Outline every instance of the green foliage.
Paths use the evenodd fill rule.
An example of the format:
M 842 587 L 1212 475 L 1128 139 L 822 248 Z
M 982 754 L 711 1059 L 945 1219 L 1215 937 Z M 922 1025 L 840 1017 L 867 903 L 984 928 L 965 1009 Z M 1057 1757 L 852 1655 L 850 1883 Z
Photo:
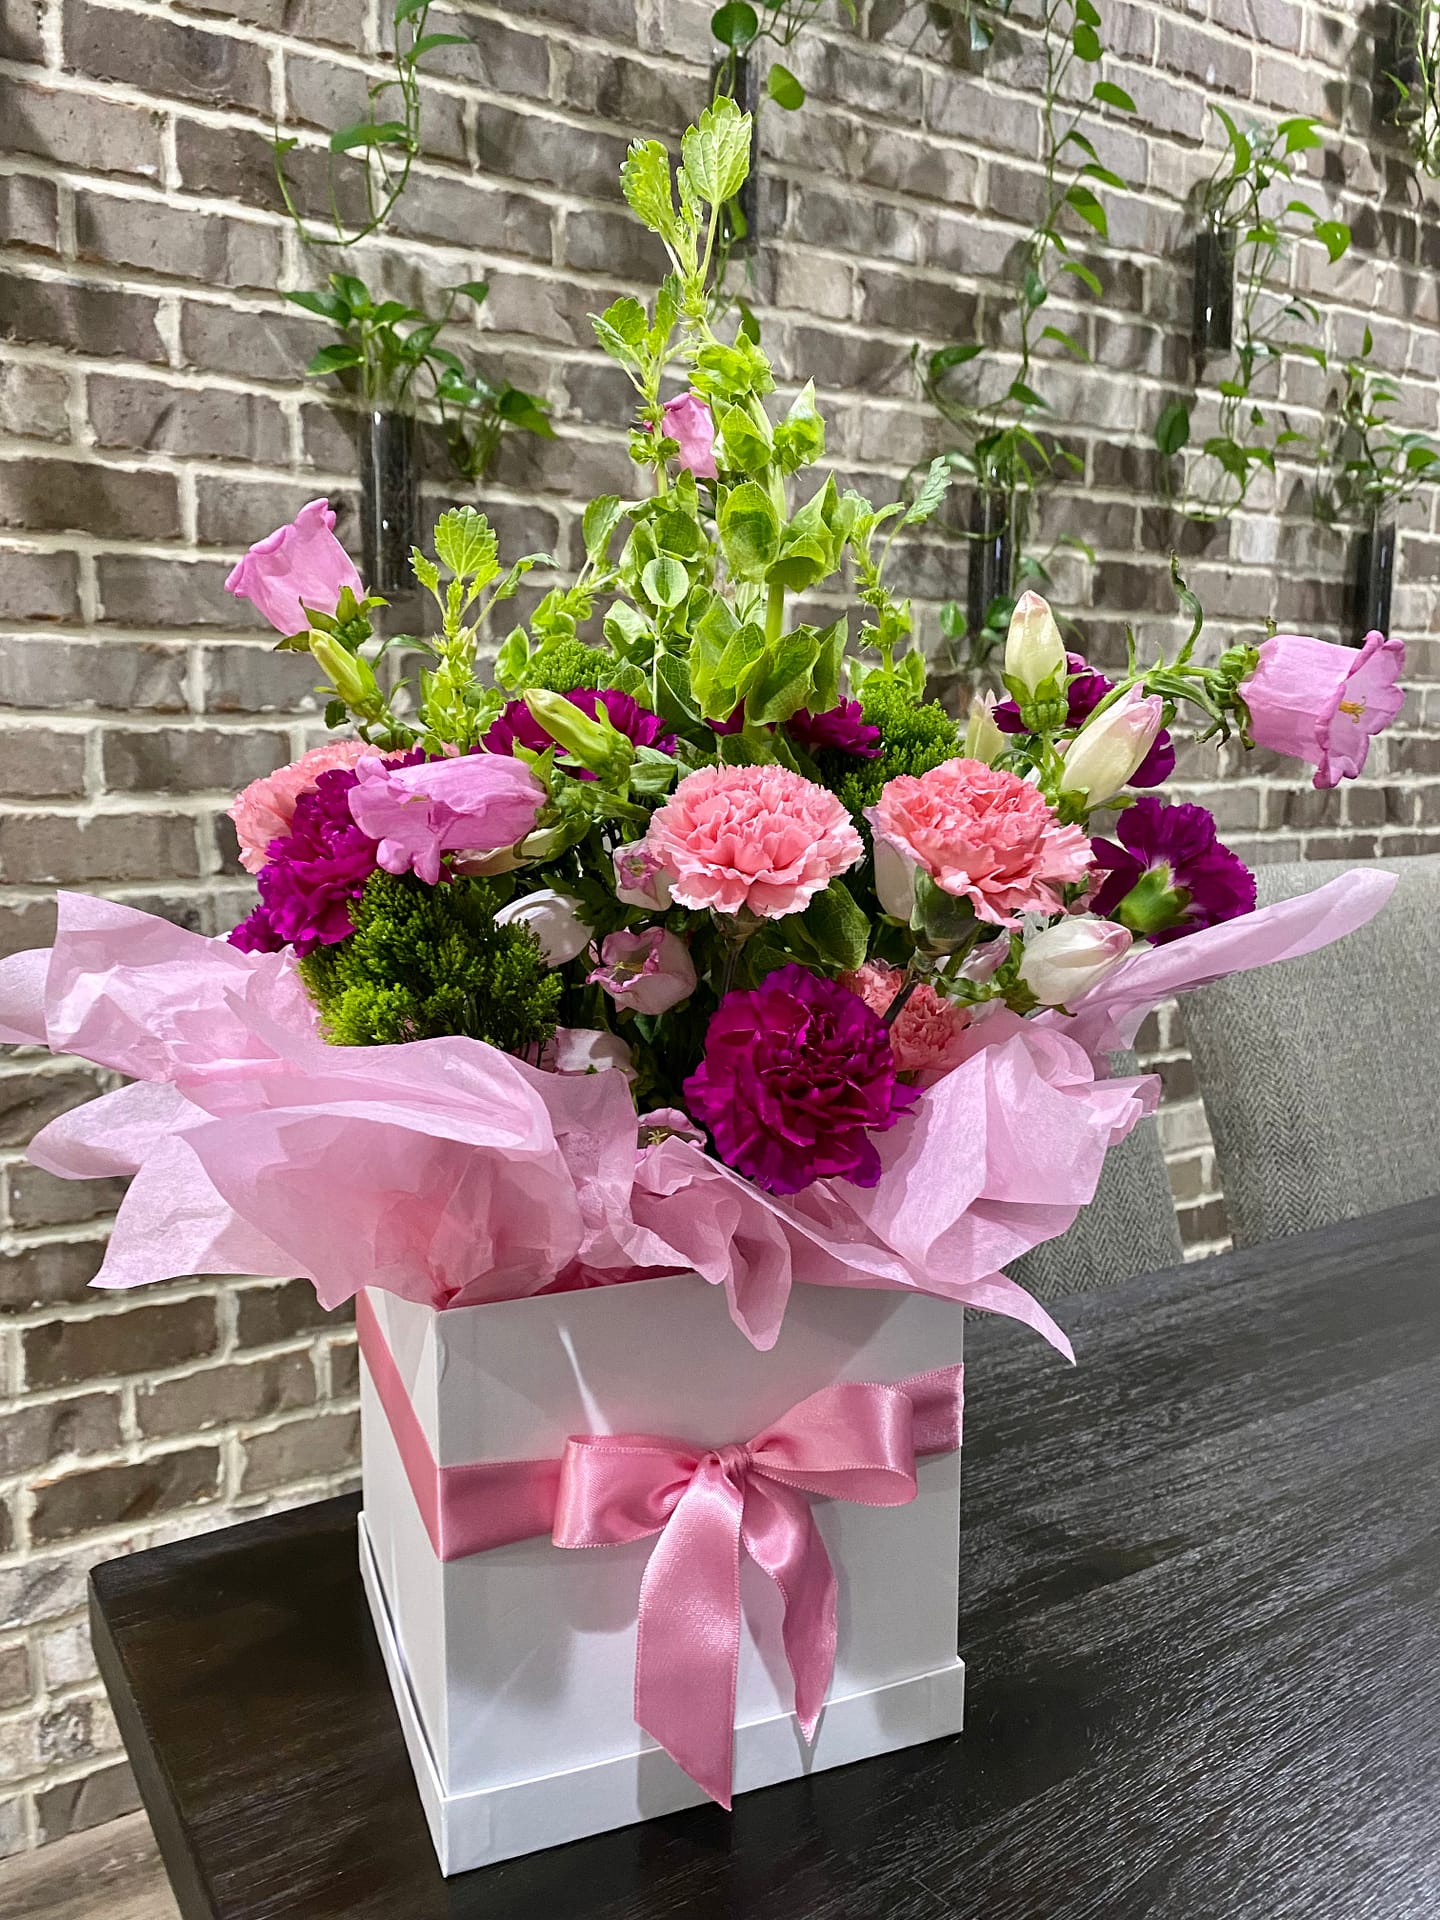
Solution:
M 859 694 L 864 721 L 881 729 L 880 757 L 863 761 L 846 754 L 822 753 L 819 764 L 823 780 L 835 790 L 844 804 L 856 815 L 876 803 L 885 782 L 900 775 L 918 776 L 963 752 L 962 735 L 955 719 L 936 701 L 917 700 L 907 685 L 891 676 L 877 673 L 866 678 Z
M 436 407 L 455 471 L 471 482 L 483 479 L 492 467 L 504 432 L 511 429 L 553 438 L 548 402 L 503 382 L 493 383 L 440 341 L 459 296 L 480 304 L 489 296 L 486 282 L 467 282 L 450 289 L 438 318 L 400 301 L 377 299 L 363 281 L 350 274 L 332 273 L 325 290 L 285 293 L 283 299 L 330 322 L 340 338 L 316 352 L 306 370 L 310 378 L 338 377 L 370 406 L 411 412 L 427 400 Z M 423 375 L 428 393 L 416 386 Z
M 386 77 L 367 86 L 365 115 L 358 121 L 338 128 L 329 137 L 327 161 L 332 232 L 313 227 L 300 210 L 287 164 L 300 143 L 298 136 L 277 134 L 271 142 L 277 181 L 286 208 L 306 244 L 321 247 L 350 247 L 383 227 L 406 186 L 420 147 L 422 62 L 441 47 L 471 44 L 467 35 L 427 31 L 429 0 L 397 0 L 391 11 L 394 61 Z M 340 210 L 345 187 L 357 177 L 364 185 L 365 218 L 347 222 Z M 342 159 L 350 163 L 341 169 L 335 162 Z
M 1440 0 L 1410 0 L 1407 5 L 1394 4 L 1390 9 L 1391 30 L 1382 65 L 1385 97 L 1377 101 L 1386 118 L 1405 129 L 1416 166 L 1431 178 L 1440 177 Z
M 1272 398 L 1286 357 L 1306 358 L 1325 370 L 1328 356 L 1317 340 L 1323 328 L 1319 309 L 1312 300 L 1289 289 L 1288 261 L 1297 241 L 1308 237 L 1323 247 L 1331 266 L 1348 250 L 1351 229 L 1343 222 L 1328 218 L 1294 190 L 1304 154 L 1324 147 L 1320 123 L 1310 116 L 1289 116 L 1270 128 L 1242 128 L 1222 106 L 1211 103 L 1225 133 L 1225 147 L 1203 194 L 1202 215 L 1221 260 L 1232 261 L 1236 286 L 1234 343 L 1217 385 L 1219 401 L 1217 428 L 1202 444 L 1177 504 L 1192 518 L 1209 522 L 1241 506 L 1258 472 L 1274 472 L 1277 454 L 1304 441 Z M 1190 444 L 1192 401 L 1176 397 L 1164 405 L 1154 430 L 1155 445 L 1164 457 L 1179 454 Z M 1275 200 L 1280 192 L 1288 196 L 1276 211 Z
M 1324 474 L 1316 500 L 1317 516 L 1330 521 L 1362 520 L 1393 509 L 1415 497 L 1422 487 L 1433 483 L 1440 447 L 1418 431 L 1400 429 L 1392 415 L 1401 398 L 1398 384 L 1371 364 L 1374 337 L 1367 325 L 1360 354 L 1345 364 L 1342 387 L 1328 414 L 1323 450 Z
M 317 1007 L 327 1039 L 342 1045 L 392 1044 L 450 1034 L 468 1036 L 518 1054 L 540 1047 L 554 1034 L 563 992 L 563 977 L 547 968 L 534 935 L 524 928 L 496 927 L 492 916 L 504 902 L 504 891 L 491 880 L 463 879 L 431 888 L 414 878 L 376 871 L 352 911 L 355 934 L 337 945 L 320 947 L 299 962 L 300 972 Z
M 593 647 L 574 639 L 557 641 L 531 657 L 524 674 L 524 687 L 547 690 L 559 694 L 586 688 L 611 689 L 643 696 L 645 689 L 644 676 L 605 649 Z
M 950 469 L 1006 500 L 1009 523 L 1016 532 L 1026 526 L 1025 496 L 1081 470 L 1079 460 L 1048 430 L 1044 419 L 1054 411 L 1045 391 L 1046 342 L 1074 361 L 1089 363 L 1089 350 L 1075 333 L 1049 316 L 1053 302 L 1085 291 L 1098 298 L 1103 286 L 1096 272 L 1074 252 L 1077 238 L 1109 239 L 1108 215 L 1098 187 L 1124 189 L 1128 183 L 1103 161 L 1086 125 L 1098 109 L 1133 115 L 1136 103 L 1117 83 L 1088 75 L 1103 60 L 1102 17 L 1092 0 L 1044 0 L 1039 22 L 1046 62 L 1040 102 L 1044 187 L 1041 216 L 1024 242 L 1012 297 L 1014 353 L 995 338 L 952 342 L 923 356 L 918 344 L 913 353 L 923 391 L 958 439 L 945 456 Z M 945 11 L 964 20 L 974 46 L 988 46 L 997 9 L 980 7 L 971 0 L 945 0 Z M 1014 574 L 1002 599 L 1011 603 L 1025 572 L 1045 577 L 1053 552 L 1028 557 L 1018 536 L 1012 540 Z M 990 634 L 966 634 L 972 667 L 980 664 L 991 647 Z

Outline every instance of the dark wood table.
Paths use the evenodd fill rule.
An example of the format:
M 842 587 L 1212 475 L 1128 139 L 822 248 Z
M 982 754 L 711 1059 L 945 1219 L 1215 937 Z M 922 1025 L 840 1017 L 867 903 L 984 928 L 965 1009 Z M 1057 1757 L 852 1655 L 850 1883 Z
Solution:
M 1071 1372 L 1032 1336 L 991 1321 L 976 1327 L 967 1373 L 961 1646 L 970 1667 L 970 1722 L 963 1736 L 744 1797 L 732 1818 L 706 1807 L 444 1882 L 437 1870 L 356 1571 L 355 1500 L 340 1499 L 108 1564 L 94 1573 L 92 1611 L 98 1655 L 185 1920 L 959 1920 L 1435 1920 L 1440 1899 L 1440 1200 L 1067 1302 L 1080 1365 Z

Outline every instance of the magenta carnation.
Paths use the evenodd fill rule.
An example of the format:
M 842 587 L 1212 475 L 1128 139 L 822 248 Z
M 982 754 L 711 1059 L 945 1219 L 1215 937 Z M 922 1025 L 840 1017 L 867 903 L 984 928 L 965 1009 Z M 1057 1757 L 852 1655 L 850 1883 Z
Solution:
M 602 706 L 612 726 L 635 745 L 649 747 L 673 756 L 677 739 L 660 717 L 637 703 L 631 696 L 613 689 L 588 689 L 574 689 L 562 696 L 592 719 Z M 522 699 L 511 700 L 483 736 L 481 744 L 489 753 L 513 755 L 517 745 L 539 754 L 556 745 Z M 562 748 L 557 750 L 557 764 L 581 780 L 594 780 L 594 773 L 574 765 Z
M 878 727 L 865 722 L 860 701 L 848 700 L 816 715 L 803 708 L 785 722 L 785 732 L 812 756 L 823 751 L 834 751 L 865 758 L 877 758 L 881 750 L 881 733 Z
M 1093 843 L 1093 857 L 1106 876 L 1090 907 L 1098 915 L 1116 921 L 1158 945 L 1252 911 L 1256 903 L 1256 880 L 1248 867 L 1216 838 L 1215 820 L 1206 808 L 1192 804 L 1169 805 L 1149 795 L 1123 810 L 1116 829 L 1121 845 L 1100 838 Z
M 1091 668 L 1083 656 L 1072 652 L 1067 655 L 1067 667 L 1072 677 L 1067 690 L 1067 728 L 1078 729 L 1113 689 L 1114 683 L 1105 675 Z M 1133 787 L 1154 787 L 1163 783 L 1174 771 L 1176 761 L 1174 745 L 1169 732 L 1162 729 L 1157 735 L 1148 753 L 1127 784 Z M 1017 702 L 1008 698 L 997 703 L 992 712 L 993 720 L 1002 733 L 1013 736 L 1026 733 Z
M 320 774 L 333 769 L 353 767 L 362 757 L 379 755 L 380 749 L 357 739 L 342 739 L 318 745 L 295 761 L 249 784 L 236 798 L 227 812 L 235 825 L 241 863 L 251 874 L 258 874 L 266 862 L 268 848 L 272 842 L 290 834 L 297 800 L 304 794 L 313 790 Z
M 870 1134 L 890 1129 L 918 1097 L 918 1091 L 899 1082 L 890 1037 L 880 1017 L 844 985 L 792 964 L 771 973 L 757 989 L 727 994 L 709 1024 L 702 1063 L 683 1085 L 689 1113 L 707 1127 L 719 1158 L 771 1194 L 792 1194 L 823 1178 L 839 1178 L 867 1188 L 879 1182 L 882 1163 Z
M 359 780 L 354 770 L 339 768 L 320 773 L 314 788 L 297 797 L 289 835 L 270 842 L 266 864 L 256 878 L 262 903 L 229 935 L 230 943 L 243 951 L 274 952 L 291 945 L 300 957 L 320 946 L 337 944 L 353 932 L 349 902 L 359 898 L 378 865 L 378 842 L 363 832 L 351 816 L 350 797 Z M 422 749 L 390 760 L 391 767 L 414 766 L 426 759 Z

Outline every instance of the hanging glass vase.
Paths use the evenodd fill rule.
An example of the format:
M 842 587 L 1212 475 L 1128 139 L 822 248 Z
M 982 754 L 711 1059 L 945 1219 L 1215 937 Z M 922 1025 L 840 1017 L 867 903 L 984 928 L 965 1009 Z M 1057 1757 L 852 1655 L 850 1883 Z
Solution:
M 411 548 L 418 544 L 418 487 L 415 419 L 407 413 L 373 407 L 362 416 L 360 459 L 362 541 L 367 585 L 378 594 L 404 592 L 414 585 L 410 559 Z

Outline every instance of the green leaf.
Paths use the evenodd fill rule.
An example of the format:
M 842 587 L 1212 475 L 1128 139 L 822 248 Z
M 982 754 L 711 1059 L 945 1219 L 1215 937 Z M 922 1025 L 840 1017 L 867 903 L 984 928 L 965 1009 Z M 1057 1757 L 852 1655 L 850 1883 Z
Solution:
M 1094 193 L 1081 182 L 1075 181 L 1067 190 L 1064 197 L 1067 204 L 1103 238 L 1108 239 L 1108 220 L 1103 206 Z
M 1007 398 L 1024 406 L 1037 408 L 1050 411 L 1049 403 L 1029 385 L 1017 379 L 1013 381 L 1007 391 Z
M 339 294 L 323 291 L 285 292 L 282 296 L 286 302 L 318 315 L 343 328 L 349 324 L 352 316 L 349 305 Z
M 806 96 L 805 87 L 792 72 L 781 63 L 777 62 L 772 64 L 768 72 L 766 86 L 768 95 L 782 108 L 788 111 L 798 110 L 803 104 Z
M 1031 265 L 1026 268 L 1022 284 L 1022 297 L 1025 304 L 1030 310 L 1034 311 L 1044 304 L 1048 297 L 1048 289 L 1042 275 Z
M 1250 166 L 1252 151 L 1251 142 L 1224 108 L 1217 103 L 1212 103 L 1212 109 L 1222 121 L 1232 153 L 1232 170 L 1237 175 L 1243 174 Z
M 741 0 L 731 0 L 730 4 L 723 5 L 711 15 L 711 35 L 721 45 L 737 51 L 749 46 L 756 38 L 760 29 L 759 19 L 754 7 Z
M 630 661 L 647 662 L 653 652 L 655 635 L 651 624 L 638 610 L 626 601 L 616 600 L 605 616 L 602 629 L 605 640 L 619 656 Z
M 458 284 L 452 289 L 456 294 L 465 295 L 479 305 L 485 303 L 490 291 L 489 283 L 482 281 L 467 281 Z
M 916 496 L 900 522 L 902 526 L 921 525 L 928 521 L 940 507 L 949 489 L 953 475 L 951 464 L 943 454 L 932 460 Z
M 585 509 L 582 522 L 582 536 L 587 558 L 592 566 L 600 566 L 606 558 L 611 538 L 624 513 L 624 505 L 618 495 L 605 495 L 593 499 Z
M 549 438 L 556 437 L 549 416 L 549 403 L 539 397 L 514 387 L 506 386 L 497 397 L 496 410 L 501 420 L 518 430 Z
M 1312 118 L 1304 116 L 1292 116 L 1278 123 L 1276 132 L 1284 137 L 1284 150 L 1287 157 L 1301 151 L 1320 147 L 1324 144 L 1316 121 Z
M 335 343 L 318 350 L 306 367 L 307 376 L 320 377 L 362 365 L 365 358 L 360 349 L 347 343 Z
M 410 50 L 410 57 L 418 61 L 439 48 L 452 45 L 466 46 L 475 44 L 467 35 L 445 32 L 437 32 L 424 35 L 416 40 Z
M 1102 57 L 1102 48 L 1098 35 L 1093 26 L 1083 21 L 1079 21 L 1072 30 L 1071 43 L 1077 57 L 1084 62 L 1093 63 L 1100 61 Z
M 840 880 L 834 880 L 825 890 L 814 897 L 800 916 L 806 931 L 824 959 L 832 966 L 845 971 L 854 971 L 863 965 L 867 956 L 870 931 L 869 918 Z
M 832 572 L 833 561 L 828 545 L 818 537 L 802 535 L 787 539 L 780 557 L 766 570 L 764 578 L 767 585 L 777 585 L 792 593 L 804 593 Z
M 1075 0 L 1074 11 L 1076 19 L 1097 29 L 1101 23 L 1101 17 L 1098 10 L 1091 0 Z
M 767 646 L 745 674 L 737 680 L 737 692 L 745 701 L 747 722 L 758 725 L 778 725 L 808 704 L 811 696 L 813 670 L 819 649 L 819 636 L 813 628 L 802 626 L 783 636 L 773 649 Z
M 1064 329 L 1053 325 L 1047 325 L 1042 331 L 1041 338 L 1048 338 L 1054 340 L 1073 356 L 1082 361 L 1089 362 L 1090 356 L 1086 348 Z
M 779 426 L 773 430 L 775 457 L 783 472 L 791 473 L 819 458 L 825 449 L 825 424 L 815 405 L 814 384 L 812 379 L 796 396 Z
M 412 547 L 410 554 L 412 569 L 419 583 L 432 593 L 437 593 L 439 588 L 439 569 L 418 547 Z
M 701 724 L 701 714 L 691 697 L 689 667 L 684 659 L 671 654 L 662 654 L 656 658 L 654 681 L 655 711 L 672 726 L 684 727 Z
M 1413 472 L 1422 470 L 1440 458 L 1440 454 L 1434 447 L 1427 445 L 1416 445 L 1409 448 L 1405 457 L 1405 465 L 1408 470 Z
M 1175 399 L 1168 403 L 1162 411 L 1155 428 L 1154 439 L 1158 450 L 1167 457 L 1177 454 L 1188 442 L 1190 430 L 1190 408 L 1183 399 Z
M 1131 95 L 1123 88 L 1111 81 L 1103 79 L 1096 82 L 1092 89 L 1092 98 L 1098 102 L 1132 114 L 1137 112 L 1137 107 Z
M 631 143 L 621 169 L 622 192 L 632 210 L 648 229 L 666 239 L 675 239 L 678 228 L 672 193 L 669 157 L 663 145 L 655 140 L 637 141 Z
M 702 113 L 697 124 L 687 130 L 682 139 L 682 163 L 688 184 L 696 196 L 714 206 L 722 206 L 735 196 L 749 173 L 752 120 L 727 96 L 722 96 Z
M 331 152 L 342 153 L 361 147 L 396 146 L 407 147 L 413 144 L 410 132 L 404 123 L 396 121 L 379 123 L 361 123 L 336 130 L 330 137 L 329 144 Z
M 975 342 L 953 344 L 937 351 L 930 356 L 928 363 L 928 374 L 931 381 L 935 381 L 955 366 L 968 363 L 986 352 L 985 343 Z
M 1128 190 L 1129 183 L 1120 175 L 1097 161 L 1093 161 L 1086 164 L 1081 171 L 1085 176 L 1096 179 L 1115 189 L 1123 191 Z
M 642 573 L 641 584 L 646 597 L 657 607 L 671 611 L 681 604 L 688 594 L 690 582 L 688 572 L 680 561 L 667 555 L 661 555 L 647 563 Z
M 441 562 L 458 578 L 483 587 L 498 571 L 498 544 L 494 533 L 484 515 L 469 506 L 448 510 L 436 523 L 434 538 L 436 552 Z
M 1344 254 L 1350 245 L 1351 231 L 1348 224 L 1340 221 L 1322 220 L 1316 222 L 1313 229 L 1315 236 L 1326 248 L 1330 264 L 1335 264 Z
M 400 25 L 417 14 L 425 12 L 431 0 L 396 0 L 393 15 L 395 25 Z
M 769 465 L 772 456 L 773 442 L 768 425 L 763 431 L 757 419 L 744 407 L 729 405 L 719 411 L 718 419 L 723 441 L 724 465 L 749 475 L 757 475 Z
M 778 516 L 767 492 L 752 480 L 728 492 L 720 508 L 718 520 L 719 535 L 727 563 L 733 575 L 741 579 L 759 579 L 778 556 L 780 531 Z
M 1060 270 L 1079 279 L 1096 298 L 1101 297 L 1103 291 L 1101 282 L 1097 274 L 1085 263 L 1073 259 L 1062 262 Z

